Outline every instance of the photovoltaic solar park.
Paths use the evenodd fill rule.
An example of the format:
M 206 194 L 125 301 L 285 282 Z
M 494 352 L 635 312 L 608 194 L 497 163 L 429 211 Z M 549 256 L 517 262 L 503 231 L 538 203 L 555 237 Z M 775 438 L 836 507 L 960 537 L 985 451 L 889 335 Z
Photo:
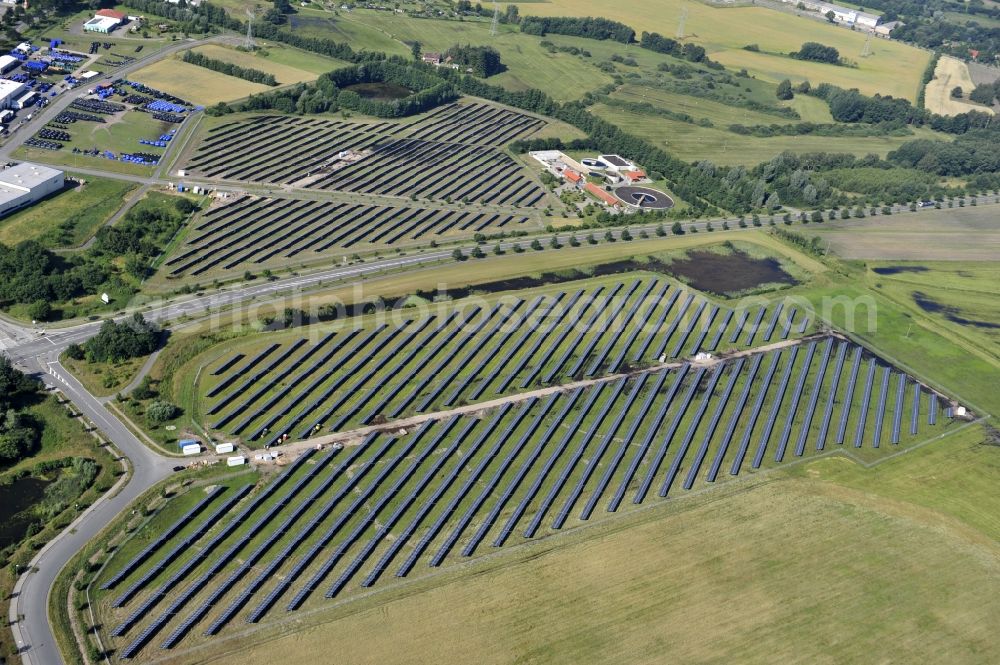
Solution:
M 218 124 L 207 130 L 182 161 L 185 176 L 211 178 L 234 192 L 198 215 L 165 260 L 162 272 L 167 279 L 232 277 L 248 271 L 310 265 L 356 253 L 412 247 L 475 236 L 535 232 L 544 228 L 542 209 L 552 201 L 538 180 L 501 148 L 514 140 L 527 137 L 547 126 L 546 121 L 527 114 L 478 102 L 445 105 L 413 121 L 362 122 L 277 115 L 259 115 Z M 249 191 L 264 184 L 297 191 L 297 196 Z
M 646 506 L 671 501 L 817 457 L 844 453 L 867 464 L 935 438 L 950 425 L 939 394 L 844 336 L 818 327 L 789 299 L 733 310 L 682 284 L 646 272 L 580 280 L 476 301 L 458 301 L 396 320 L 369 315 L 307 335 L 300 330 L 273 333 L 211 350 L 197 359 L 199 417 L 211 431 L 253 447 L 303 440 L 269 481 L 258 483 L 247 473 L 186 491 L 148 525 L 153 537 L 120 547 L 98 578 L 100 608 L 119 658 L 148 658 L 289 618 L 334 602 L 400 584 L 498 550 L 524 545 Z M 315 447 L 336 437 L 345 445 Z
M 403 310 L 392 313 L 396 320 L 380 321 L 370 316 L 363 326 L 331 329 L 310 340 L 299 333 L 271 336 L 240 346 L 229 345 L 198 374 L 196 408 L 202 408 L 205 425 L 223 436 L 235 436 L 260 445 L 322 432 L 335 431 L 496 398 L 503 395 L 607 375 L 720 350 L 744 350 L 762 344 L 777 343 L 813 329 L 807 316 L 779 302 L 737 312 L 714 304 L 695 291 L 653 276 L 637 276 L 619 280 L 597 279 L 574 283 L 570 290 L 549 290 L 467 307 L 439 309 L 418 317 Z
M 520 165 L 496 148 L 543 128 L 545 122 L 528 115 L 483 104 L 445 106 L 417 123 L 403 124 L 388 122 L 364 123 L 279 116 L 261 116 L 218 126 L 203 139 L 185 167 L 192 175 L 229 181 L 271 183 L 325 190 L 399 197 L 462 201 L 494 205 L 530 207 L 540 202 L 546 194 L 539 184 L 525 175 Z

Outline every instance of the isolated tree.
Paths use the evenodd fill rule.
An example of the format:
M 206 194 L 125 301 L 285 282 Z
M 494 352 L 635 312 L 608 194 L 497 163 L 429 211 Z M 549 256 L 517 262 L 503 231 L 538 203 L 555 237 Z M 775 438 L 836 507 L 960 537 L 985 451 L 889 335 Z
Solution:
M 455 261 L 464 261 L 466 257 L 465 256 L 460 248 L 457 248 L 452 251 L 452 256 Z
M 531 241 L 530 248 L 536 251 L 540 251 L 544 249 L 540 241 L 537 238 Z
M 486 254 L 483 251 L 480 246 L 476 245 L 473 249 L 471 253 L 471 257 L 478 259 L 485 258 Z
M 963 96 L 963 89 L 959 86 L 955 86 L 951 91 L 951 97 L 957 99 L 961 99 Z
M 422 44 L 418 41 L 414 41 L 411 47 L 411 52 L 414 60 L 420 60 L 422 53 Z
M 836 15 L 834 11 L 831 10 L 826 12 L 824 16 L 825 16 L 830 23 L 834 23 L 836 20 Z
M 793 98 L 794 94 L 791 83 L 789 79 L 783 79 L 778 85 L 776 91 L 776 97 L 780 100 L 789 100 Z
M 684 233 L 683 227 L 679 221 L 675 221 L 671 228 L 671 233 L 674 235 L 683 235 Z

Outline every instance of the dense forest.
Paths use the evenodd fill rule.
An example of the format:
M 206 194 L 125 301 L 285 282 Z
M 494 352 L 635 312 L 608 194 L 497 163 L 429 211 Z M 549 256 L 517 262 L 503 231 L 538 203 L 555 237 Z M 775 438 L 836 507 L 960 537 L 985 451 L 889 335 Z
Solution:
M 0 304 L 29 303 L 40 312 L 47 312 L 51 304 L 98 293 L 103 289 L 122 291 L 130 288 L 119 273 L 119 263 L 127 276 L 136 281 L 146 277 L 151 261 L 181 226 L 185 216 L 198 209 L 190 200 L 161 197 L 141 202 L 131 209 L 118 224 L 100 229 L 92 246 L 84 252 L 65 257 L 50 251 L 34 240 L 23 241 L 12 247 L 0 243 Z M 174 202 L 170 205 L 162 203 L 161 198 Z
M 26 456 L 35 450 L 40 443 L 43 424 L 26 412 L 24 402 L 40 393 L 40 384 L 19 371 L 4 354 L 0 354 L 0 464 L 9 464 Z
M 142 357 L 150 354 L 158 348 L 161 340 L 161 330 L 154 324 L 146 321 L 138 311 L 120 323 L 110 320 L 104 321 L 96 335 L 85 342 L 82 348 L 89 362 L 119 362 L 132 358 Z
M 633 29 L 622 23 L 603 18 L 585 17 L 543 17 L 529 16 L 520 18 L 520 30 L 527 34 L 542 36 L 549 34 L 558 34 L 589 38 L 597 40 L 612 40 L 627 44 L 635 41 L 635 33 Z

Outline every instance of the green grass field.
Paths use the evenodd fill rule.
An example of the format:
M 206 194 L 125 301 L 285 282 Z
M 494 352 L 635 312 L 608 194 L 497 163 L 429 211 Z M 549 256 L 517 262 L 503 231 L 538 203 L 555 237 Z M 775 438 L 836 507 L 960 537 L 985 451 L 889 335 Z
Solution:
M 808 79 L 814 84 L 825 82 L 848 88 L 855 87 L 868 94 L 880 93 L 915 100 L 924 68 L 931 55 L 896 41 L 876 40 L 872 45 L 872 56 L 860 58 L 866 37 L 861 33 L 767 9 L 754 7 L 716 8 L 688 0 L 648 0 L 638 14 L 633 5 L 597 4 L 583 0 L 552 0 L 548 2 L 519 4 L 522 15 L 573 16 L 601 16 L 628 24 L 638 31 L 654 31 L 670 37 L 675 35 L 681 10 L 686 10 L 685 39 L 705 47 L 711 58 L 733 69 L 745 68 L 762 79 L 775 83 L 787 77 L 796 81 Z M 806 63 L 770 53 L 787 53 L 797 50 L 805 41 L 816 41 L 838 48 L 842 56 L 857 63 L 857 68 Z M 743 46 L 756 43 L 765 53 L 755 53 L 742 50 Z
M 83 150 L 98 149 L 102 151 L 110 151 L 118 155 L 122 153 L 148 152 L 154 154 L 162 154 L 161 149 L 140 144 L 139 139 L 156 139 L 161 135 L 177 128 L 177 125 L 155 120 L 151 114 L 129 110 L 118 116 L 107 116 L 107 123 L 97 123 L 81 121 L 68 126 L 72 139 L 63 143 L 63 149 L 56 151 L 24 146 L 17 148 L 15 156 L 23 159 L 70 167 L 100 169 L 112 172 L 135 175 L 150 175 L 155 168 L 108 158 L 72 153 L 74 147 Z
M 84 186 L 66 190 L 42 201 L 27 209 L 0 220 L 0 242 L 9 246 L 25 240 L 35 239 L 49 247 L 71 247 L 81 245 L 92 236 L 97 230 L 122 204 L 126 196 L 135 186 L 131 183 L 115 180 L 88 176 Z
M 735 134 L 719 127 L 708 128 L 671 119 L 630 112 L 596 103 L 591 109 L 593 113 L 624 128 L 629 132 L 648 140 L 685 161 L 705 159 L 721 165 L 754 165 L 787 151 L 798 153 L 819 152 L 847 153 L 861 155 L 872 153 L 884 156 L 908 140 L 936 137 L 936 133 L 923 129 L 915 131 L 914 135 L 897 137 L 827 137 L 803 135 L 781 136 L 764 138 Z M 743 109 L 732 108 L 731 115 L 743 116 Z M 699 107 L 705 103 L 700 101 Z
M 254 54 L 215 44 L 208 44 L 192 50 L 208 57 L 244 67 L 260 70 L 274 75 L 280 85 L 284 85 L 315 80 L 319 74 L 345 66 L 346 62 L 287 47 L 281 44 L 268 45 Z
M 490 35 L 490 23 L 486 21 L 452 21 L 410 18 L 377 11 L 359 9 L 333 20 L 338 26 L 363 26 L 393 40 L 402 48 L 409 49 L 404 44 L 419 41 L 425 51 L 443 51 L 456 44 L 491 45 L 501 53 L 501 59 L 507 68 L 506 72 L 490 77 L 489 81 L 512 90 L 541 89 L 558 100 L 576 99 L 584 92 L 595 89 L 610 82 L 610 76 L 600 71 L 587 59 L 565 53 L 550 53 L 539 45 L 539 38 L 518 32 L 505 25 L 495 38 Z M 352 35 L 351 44 L 375 50 L 379 47 L 369 44 L 362 35 Z M 578 44 L 589 40 L 573 40 Z

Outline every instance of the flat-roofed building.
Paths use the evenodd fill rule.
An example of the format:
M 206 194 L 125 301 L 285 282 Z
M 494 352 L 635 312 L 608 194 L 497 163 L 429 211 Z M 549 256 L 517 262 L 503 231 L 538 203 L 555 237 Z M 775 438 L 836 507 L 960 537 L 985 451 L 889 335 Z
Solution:
M 23 162 L 0 171 L 0 218 L 17 210 L 28 206 L 47 196 L 60 190 L 64 185 L 64 175 L 62 171 L 45 166 Z
M 0 79 L 0 109 L 6 109 L 17 108 L 17 100 L 23 96 L 24 92 L 27 88 L 26 84 L 4 79 Z

